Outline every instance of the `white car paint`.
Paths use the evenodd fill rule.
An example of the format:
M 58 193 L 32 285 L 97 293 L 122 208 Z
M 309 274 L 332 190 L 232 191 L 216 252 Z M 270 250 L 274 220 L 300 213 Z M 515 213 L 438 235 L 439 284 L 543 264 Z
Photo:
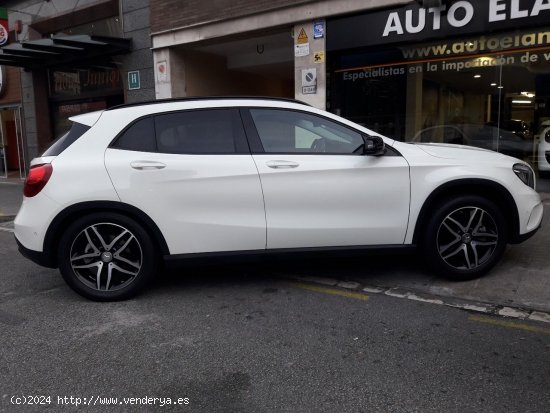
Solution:
M 361 245 L 394 245 L 403 243 L 407 226 L 409 202 L 409 166 L 403 157 L 374 157 L 342 155 L 308 155 L 294 154 L 288 155 L 262 154 L 253 156 L 260 175 L 264 194 L 267 225 L 267 248 L 292 248 Z M 273 168 L 270 163 L 294 163 L 292 168 Z
M 263 200 L 259 177 L 251 155 L 186 155 L 139 152 L 116 149 L 107 149 L 105 156 L 105 164 L 121 201 L 134 206 L 143 211 L 157 223 L 167 242 L 171 254 L 178 254 L 223 251 L 230 249 L 235 251 L 265 249 L 266 245 L 266 225 Z M 131 163 L 144 163 L 145 169 L 135 169 Z M 147 163 L 160 165 L 161 169 L 147 167 Z
M 486 179 L 490 176 L 490 180 L 501 185 L 509 191 L 518 206 L 518 211 L 520 222 L 520 234 L 526 234 L 539 226 L 542 219 L 542 204 L 539 194 L 519 180 L 512 169 L 512 165 L 519 162 L 517 159 L 488 150 L 474 147 L 448 144 L 419 144 L 396 142 L 394 147 L 399 150 L 411 165 L 411 183 L 410 224 L 405 243 L 411 243 L 413 239 L 413 231 L 424 201 L 438 187 L 446 183 L 462 179 Z

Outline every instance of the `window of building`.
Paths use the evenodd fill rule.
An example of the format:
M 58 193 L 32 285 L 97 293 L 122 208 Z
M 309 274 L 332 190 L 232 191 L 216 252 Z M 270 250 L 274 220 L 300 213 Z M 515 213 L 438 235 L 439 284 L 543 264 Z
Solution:
M 375 131 L 395 139 L 405 141 L 451 143 L 471 145 L 494 150 L 533 162 L 536 156 L 536 132 L 541 124 L 550 118 L 550 31 L 545 28 L 526 28 L 515 32 L 487 33 L 424 43 L 403 43 L 393 46 L 376 46 L 334 51 L 329 56 L 329 110 L 359 123 Z

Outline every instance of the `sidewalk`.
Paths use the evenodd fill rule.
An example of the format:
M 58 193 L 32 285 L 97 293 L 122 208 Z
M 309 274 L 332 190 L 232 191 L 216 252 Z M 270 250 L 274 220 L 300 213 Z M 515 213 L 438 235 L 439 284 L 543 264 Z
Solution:
M 18 178 L 0 178 L 0 222 L 4 221 L 13 220 L 18 211 L 23 198 L 22 190 L 23 192 L 23 183 L 24 181 Z

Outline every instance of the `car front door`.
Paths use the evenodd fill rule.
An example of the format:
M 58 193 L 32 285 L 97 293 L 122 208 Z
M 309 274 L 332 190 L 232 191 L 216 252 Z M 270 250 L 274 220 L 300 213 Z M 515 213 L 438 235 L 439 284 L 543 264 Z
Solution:
M 267 249 L 316 247 L 386 245 L 403 244 L 408 222 L 410 196 L 409 167 L 405 159 L 391 149 L 384 156 L 366 156 L 362 154 L 363 140 L 361 132 L 322 116 L 295 110 L 252 108 L 243 112 L 254 160 L 259 172 L 264 195 L 267 227 Z
M 263 197 L 258 173 L 248 148 L 239 112 L 235 109 L 212 109 L 208 110 L 191 110 L 158 114 L 137 120 L 124 131 L 106 152 L 105 159 L 107 169 L 121 201 L 139 208 L 153 219 L 165 237 L 171 254 L 180 254 L 225 251 L 266 249 L 266 228 Z

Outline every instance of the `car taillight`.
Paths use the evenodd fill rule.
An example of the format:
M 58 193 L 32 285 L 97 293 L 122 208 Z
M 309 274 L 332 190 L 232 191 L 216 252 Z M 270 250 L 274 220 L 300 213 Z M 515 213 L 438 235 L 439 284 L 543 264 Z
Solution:
M 53 171 L 53 168 L 51 164 L 42 164 L 38 165 L 32 166 L 25 182 L 23 192 L 25 197 L 32 197 L 38 194 L 44 187 L 47 183 Z

